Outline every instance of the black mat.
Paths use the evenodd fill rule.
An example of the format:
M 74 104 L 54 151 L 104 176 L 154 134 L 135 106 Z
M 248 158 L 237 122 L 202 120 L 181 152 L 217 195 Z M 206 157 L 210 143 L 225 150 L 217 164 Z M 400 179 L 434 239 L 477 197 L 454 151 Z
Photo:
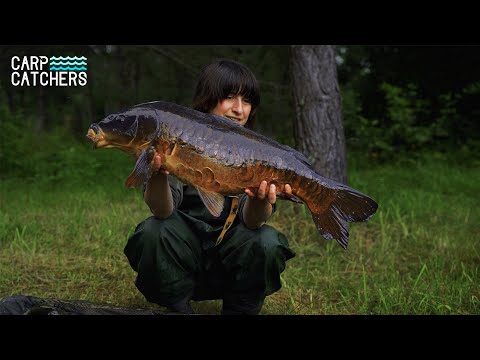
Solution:
M 0 315 L 179 315 L 180 313 L 162 311 L 160 310 L 115 307 L 109 305 L 97 304 L 82 300 L 71 300 L 47 299 L 23 295 L 18 295 L 0 299 Z

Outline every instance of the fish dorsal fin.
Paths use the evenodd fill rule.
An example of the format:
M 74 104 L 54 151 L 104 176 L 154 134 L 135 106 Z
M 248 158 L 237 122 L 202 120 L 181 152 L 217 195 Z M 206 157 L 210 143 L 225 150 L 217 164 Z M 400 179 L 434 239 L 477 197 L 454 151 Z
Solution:
M 223 195 L 213 191 L 209 191 L 196 186 L 201 199 L 211 214 L 215 217 L 219 217 L 223 209 L 225 200 Z
M 152 174 L 151 162 L 153 158 L 154 152 L 154 148 L 151 146 L 142 152 L 137 159 L 134 169 L 130 175 L 127 179 L 125 185 L 128 187 L 137 187 L 143 185 L 147 181 L 148 181 Z

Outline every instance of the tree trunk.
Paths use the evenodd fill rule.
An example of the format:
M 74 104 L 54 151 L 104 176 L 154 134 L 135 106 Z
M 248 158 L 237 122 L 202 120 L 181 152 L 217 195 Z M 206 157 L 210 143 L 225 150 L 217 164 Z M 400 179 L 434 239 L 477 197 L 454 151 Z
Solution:
M 345 150 L 345 138 L 342 121 L 341 103 L 335 59 L 335 47 L 331 45 L 291 45 L 290 63 L 294 100 L 296 111 L 296 121 L 294 126 L 296 147 L 301 152 L 311 161 L 314 168 L 319 174 L 333 180 L 346 184 L 347 180 Z

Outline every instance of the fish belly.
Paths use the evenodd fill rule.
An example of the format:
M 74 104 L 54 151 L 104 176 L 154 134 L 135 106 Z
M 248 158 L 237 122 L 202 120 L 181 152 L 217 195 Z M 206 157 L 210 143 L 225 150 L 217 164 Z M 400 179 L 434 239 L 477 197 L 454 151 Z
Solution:
M 279 178 L 282 172 L 272 167 L 267 166 L 260 161 L 242 162 L 235 166 L 231 165 L 227 165 L 223 162 L 213 157 L 208 156 L 203 153 L 199 153 L 187 146 L 182 146 L 177 144 L 170 153 L 166 153 L 164 158 L 163 165 L 171 174 L 187 184 L 197 186 L 203 189 L 216 192 L 225 195 L 236 195 L 243 193 L 246 188 L 254 190 L 258 189 L 260 182 L 264 180 L 277 186 L 277 191 L 283 191 L 284 182 Z

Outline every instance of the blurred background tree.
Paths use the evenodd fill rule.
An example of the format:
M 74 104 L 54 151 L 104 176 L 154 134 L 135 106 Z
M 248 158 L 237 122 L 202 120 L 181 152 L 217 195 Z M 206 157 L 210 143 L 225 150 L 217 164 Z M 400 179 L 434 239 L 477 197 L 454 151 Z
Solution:
M 302 153 L 310 157 L 312 165 L 319 174 L 342 183 L 347 183 L 345 148 L 345 140 L 342 117 L 341 100 L 335 60 L 335 47 L 330 45 L 296 45 L 291 47 L 291 67 L 293 90 L 297 117 L 295 123 L 295 139 L 297 147 Z

